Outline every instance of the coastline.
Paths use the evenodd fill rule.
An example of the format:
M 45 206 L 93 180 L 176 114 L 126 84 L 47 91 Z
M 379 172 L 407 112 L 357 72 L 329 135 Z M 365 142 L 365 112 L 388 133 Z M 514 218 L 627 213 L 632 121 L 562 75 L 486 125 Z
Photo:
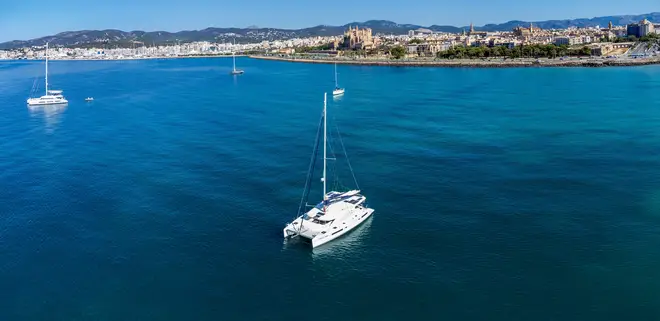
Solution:
M 372 59 L 366 58 L 350 59 L 322 58 L 317 58 L 313 59 L 307 58 L 283 57 L 271 56 L 250 55 L 249 58 L 255 59 L 280 61 L 300 63 L 337 64 L 375 66 L 406 67 L 448 67 L 491 68 L 532 67 L 606 67 L 629 66 L 638 66 L 660 64 L 660 57 L 629 59 L 569 59 L 565 60 L 553 59 L 540 59 L 537 63 L 536 59 L 510 59 L 504 60 L 500 58 L 488 60 L 475 59 L 437 60 L 423 59 L 405 60 Z
M 143 60 L 166 59 L 176 59 L 199 58 L 232 58 L 232 55 L 189 55 L 189 56 L 149 57 L 135 57 L 131 58 L 111 59 L 85 58 L 65 58 L 49 59 L 50 62 L 55 61 L 124 61 Z M 42 61 L 45 59 L 0 59 L 0 62 L 7 61 Z M 244 57 L 250 57 L 247 55 L 236 55 L 235 58 Z

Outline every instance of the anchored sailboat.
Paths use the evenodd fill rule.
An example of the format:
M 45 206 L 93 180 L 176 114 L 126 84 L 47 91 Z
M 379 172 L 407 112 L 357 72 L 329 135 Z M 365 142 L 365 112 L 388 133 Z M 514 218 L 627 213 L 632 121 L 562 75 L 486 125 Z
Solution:
M 340 88 L 338 84 L 337 68 L 337 64 L 335 62 L 335 88 L 333 91 L 333 96 L 336 96 L 341 95 L 345 93 L 345 89 L 344 88 Z
M 311 240 L 313 247 L 317 247 L 333 240 L 351 231 L 369 218 L 375 210 L 366 205 L 366 197 L 361 194 L 359 189 L 342 192 L 335 191 L 327 192 L 327 161 L 335 158 L 327 158 L 327 94 L 324 94 L 324 105 L 322 117 L 322 121 L 319 125 L 316 141 L 305 187 L 298 212 L 299 217 L 295 219 L 284 228 L 283 237 L 288 238 L 300 236 Z M 309 193 L 313 176 L 321 133 L 321 127 L 323 131 L 323 176 L 321 180 L 323 184 L 323 200 L 309 210 L 306 210 Z M 353 171 L 346 157 L 349 167 Z
M 233 64 L 233 68 L 230 74 L 235 75 L 239 75 L 244 73 L 244 71 L 239 69 L 236 69 L 236 60 L 235 53 L 236 52 L 232 51 Z M 235 42 L 234 40 L 234 44 L 235 46 Z
M 67 104 L 68 102 L 62 94 L 63 90 L 48 90 L 48 54 L 49 50 L 48 43 L 46 43 L 45 66 L 45 95 L 37 98 L 28 98 L 26 103 L 30 106 L 56 105 L 63 104 Z

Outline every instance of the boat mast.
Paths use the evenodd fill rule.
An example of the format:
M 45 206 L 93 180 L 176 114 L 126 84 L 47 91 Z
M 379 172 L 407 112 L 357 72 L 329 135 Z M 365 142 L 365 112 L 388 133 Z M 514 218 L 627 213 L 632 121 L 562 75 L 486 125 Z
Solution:
M 327 150 L 327 93 L 324 93 L 324 103 L 323 116 L 324 126 L 323 124 L 324 129 L 323 162 L 323 196 L 324 206 L 325 208 L 326 194 L 326 184 L 327 178 L 326 180 Z
M 46 95 L 48 95 L 48 51 L 49 45 L 47 41 L 46 45 L 45 68 L 45 85 Z
M 337 65 L 335 62 L 335 88 L 338 88 L 338 84 L 337 71 Z
M 233 63 L 233 70 L 235 73 L 236 69 L 235 52 L 235 39 L 234 37 L 233 45 L 234 45 L 232 49 Z

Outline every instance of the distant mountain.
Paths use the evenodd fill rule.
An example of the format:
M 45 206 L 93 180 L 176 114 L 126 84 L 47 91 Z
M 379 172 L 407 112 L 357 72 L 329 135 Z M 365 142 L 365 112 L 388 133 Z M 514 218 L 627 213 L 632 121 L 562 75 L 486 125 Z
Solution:
M 629 15 L 611 16 L 597 17 L 589 19 L 585 18 L 567 20 L 529 21 L 521 21 L 515 20 L 500 24 L 488 24 L 482 27 L 476 27 L 477 30 L 490 31 L 495 31 L 510 30 L 518 26 L 529 26 L 530 23 L 533 23 L 535 27 L 539 27 L 542 29 L 565 29 L 569 27 L 580 27 L 580 28 L 597 26 L 606 27 L 610 21 L 615 25 L 625 25 L 645 19 L 656 23 L 660 23 L 660 12 L 637 15 Z
M 245 28 L 208 28 L 201 30 L 196 30 L 173 32 L 159 31 L 147 32 L 143 31 L 99 30 L 88 30 L 64 32 L 54 35 L 23 41 L 13 41 L 0 43 L 0 49 L 11 49 L 35 46 L 41 46 L 48 42 L 56 46 L 79 47 L 86 47 L 97 46 L 105 44 L 111 46 L 130 46 L 135 42 L 141 42 L 147 44 L 173 44 L 179 42 L 206 41 L 226 42 L 235 41 L 239 43 L 252 43 L 264 41 L 281 40 L 304 37 L 341 35 L 350 26 L 364 28 L 371 28 L 375 34 L 392 34 L 396 35 L 405 34 L 410 30 L 422 28 L 438 32 L 444 32 L 457 33 L 470 28 L 466 26 L 460 27 L 441 25 L 434 25 L 426 27 L 412 24 L 400 24 L 385 20 L 372 20 L 364 22 L 355 22 L 340 26 L 330 26 L 322 25 L 301 29 L 260 28 L 256 26 Z M 660 12 L 646 14 L 599 17 L 588 19 L 533 21 L 534 26 L 544 29 L 563 29 L 573 26 L 577 27 L 606 26 L 611 20 L 614 25 L 623 25 L 646 18 L 654 22 L 660 22 Z M 531 22 L 515 20 L 500 24 L 488 24 L 474 29 L 485 31 L 507 31 L 519 26 L 528 26 Z

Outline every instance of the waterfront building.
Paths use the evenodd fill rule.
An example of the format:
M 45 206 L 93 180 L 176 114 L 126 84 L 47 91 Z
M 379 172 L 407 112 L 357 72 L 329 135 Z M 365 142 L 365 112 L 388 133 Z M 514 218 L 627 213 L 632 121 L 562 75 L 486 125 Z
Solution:
M 655 27 L 651 22 L 646 19 L 645 19 L 637 23 L 629 24 L 627 27 L 627 35 L 630 36 L 643 37 L 655 32 Z
M 430 43 L 423 43 L 421 44 L 413 44 L 407 46 L 407 53 L 408 55 L 424 57 L 430 57 L 435 56 L 438 52 L 443 50 L 443 48 L 448 48 L 448 46 L 444 44 Z
M 609 42 L 606 43 L 593 44 L 589 46 L 591 50 L 591 55 L 596 56 L 602 56 L 607 55 L 615 51 L 623 50 L 631 48 L 635 44 L 631 42 L 621 43 L 613 43 Z
M 570 45 L 571 41 L 571 38 L 567 36 L 564 36 L 560 37 L 555 37 L 555 39 L 554 44 L 558 46 L 565 45 Z

